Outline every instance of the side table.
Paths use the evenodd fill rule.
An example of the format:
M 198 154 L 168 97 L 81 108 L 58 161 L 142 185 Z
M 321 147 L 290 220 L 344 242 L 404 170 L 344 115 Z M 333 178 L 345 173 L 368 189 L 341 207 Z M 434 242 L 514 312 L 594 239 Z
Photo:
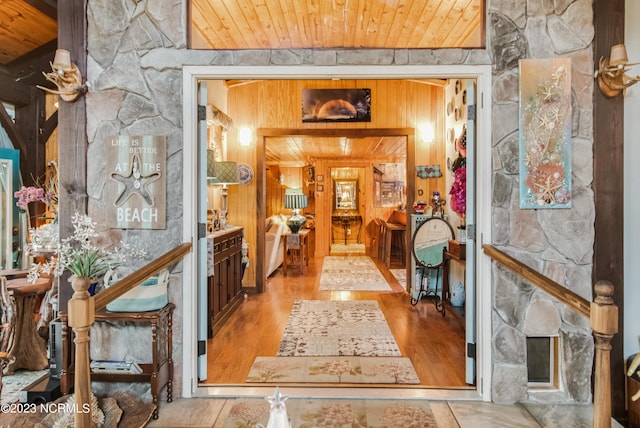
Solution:
M 284 240 L 284 249 L 283 272 L 287 276 L 288 264 L 289 266 L 287 254 L 289 250 L 298 251 L 300 256 L 295 260 L 292 253 L 292 264 L 300 268 L 300 272 L 304 274 L 304 266 L 307 266 L 309 262 L 309 255 L 308 240 L 310 233 L 310 229 L 301 229 L 297 234 L 289 233 L 283 233 L 280 238 Z M 292 245 L 291 240 L 298 240 L 297 244 Z
M 15 322 L 9 334 L 12 338 L 7 352 L 14 360 L 10 362 L 5 370 L 7 374 L 12 374 L 16 370 L 22 368 L 29 370 L 41 370 L 47 368 L 49 364 L 46 348 L 46 342 L 38 333 L 35 316 L 41 298 L 52 286 L 52 278 L 37 278 L 34 283 L 30 283 L 27 278 L 17 278 L 6 281 L 6 289 L 15 303 Z
M 159 395 L 163 388 L 167 386 L 167 402 L 172 402 L 173 365 L 172 354 L 172 318 L 175 304 L 169 302 L 166 306 L 156 311 L 142 312 L 110 312 L 105 309 L 96 312 L 95 321 L 148 323 L 151 325 L 152 345 L 150 363 L 138 363 L 142 370 L 141 374 L 119 373 L 91 373 L 91 381 L 114 382 L 131 382 L 150 383 L 153 402 L 156 407 L 153 414 L 153 419 L 158 419 L 159 401 Z M 60 318 L 62 325 L 62 369 L 60 377 L 61 392 L 66 395 L 74 384 L 74 368 L 75 348 L 71 339 L 73 333 L 68 327 L 68 313 L 61 313 Z

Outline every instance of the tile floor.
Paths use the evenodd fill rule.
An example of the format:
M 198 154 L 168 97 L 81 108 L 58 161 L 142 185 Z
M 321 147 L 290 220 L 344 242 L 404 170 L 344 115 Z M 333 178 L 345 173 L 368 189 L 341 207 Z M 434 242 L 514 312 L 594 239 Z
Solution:
M 592 426 L 592 405 L 564 405 L 522 404 L 508 405 L 480 402 L 456 401 L 430 401 L 429 403 L 437 424 L 437 428 L 542 428 L 586 428 Z M 191 399 L 178 399 L 171 403 L 162 402 L 160 408 L 160 418 L 148 423 L 147 428 L 225 428 L 234 426 L 228 418 L 231 407 L 239 401 L 235 399 L 189 398 Z M 302 403 L 296 403 L 296 399 L 290 398 L 286 403 L 289 416 L 292 420 L 294 428 L 301 425 L 293 409 L 300 408 Z M 621 427 L 614 420 L 612 427 Z M 306 426 L 312 426 L 307 422 Z

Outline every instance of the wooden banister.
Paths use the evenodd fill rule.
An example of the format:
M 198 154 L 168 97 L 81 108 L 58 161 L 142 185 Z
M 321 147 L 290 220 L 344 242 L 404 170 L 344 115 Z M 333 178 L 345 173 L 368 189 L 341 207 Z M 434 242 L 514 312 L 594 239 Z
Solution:
M 563 286 L 531 268 L 509 255 L 493 246 L 488 244 L 484 244 L 483 249 L 486 254 L 502 266 L 526 279 L 536 286 L 588 318 L 590 317 L 590 302 L 582 297 Z
M 89 286 L 87 278 L 81 277 L 73 281 L 74 294 L 68 303 L 68 314 L 69 326 L 73 328 L 75 348 L 75 363 L 74 392 L 78 408 L 83 410 L 75 412 L 74 426 L 78 428 L 91 428 L 91 413 L 90 409 L 91 397 L 90 365 L 89 348 L 89 332 L 95 318 L 95 311 L 104 308 L 107 304 L 136 286 L 150 276 L 162 269 L 180 260 L 191 248 L 191 243 L 186 242 L 180 245 L 124 278 L 106 290 L 99 293 L 95 296 L 90 296 L 87 290 Z M 89 409 L 86 413 L 84 409 Z
M 618 308 L 614 305 L 612 297 L 615 288 L 609 281 L 598 281 L 594 287 L 595 298 L 593 302 L 588 301 L 580 296 L 493 246 L 485 243 L 482 248 L 486 254 L 499 264 L 522 277 L 568 306 L 590 319 L 590 325 L 594 335 L 595 353 L 595 366 L 593 408 L 594 408 L 593 423 L 593 428 L 611 428 L 611 369 L 610 362 L 611 340 L 618 330 Z
M 134 288 L 143 281 L 150 276 L 173 263 L 179 260 L 191 250 L 191 243 L 184 243 L 173 249 L 136 271 L 120 280 L 113 285 L 95 295 L 95 311 L 98 311 L 106 307 L 107 304 Z

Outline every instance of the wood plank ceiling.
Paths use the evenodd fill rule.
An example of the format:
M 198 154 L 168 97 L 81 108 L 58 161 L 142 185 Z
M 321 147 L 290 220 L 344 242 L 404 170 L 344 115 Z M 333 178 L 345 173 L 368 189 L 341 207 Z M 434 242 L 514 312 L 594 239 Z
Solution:
M 267 139 L 265 152 L 267 165 L 276 164 L 283 166 L 302 166 L 312 163 L 314 159 L 339 160 L 349 159 L 368 160 L 384 159 L 388 162 L 397 162 L 404 161 L 406 156 L 406 138 L 397 136 L 389 137 L 348 138 L 344 137 L 319 137 L 298 136 L 294 137 L 271 137 Z
M 304 48 L 416 48 L 483 47 L 482 31 L 484 0 L 315 0 L 311 1 L 291 0 L 190 0 L 191 28 L 190 47 L 198 49 L 281 49 Z
M 0 69 L 0 77 L 7 77 L 7 81 L 25 85 L 31 87 L 37 84 L 47 84 L 41 71 L 50 71 L 49 63 L 53 58 L 57 44 L 58 29 L 57 22 L 57 0 L 0 0 L 0 7 Z
M 56 19 L 50 16 L 32 5 L 33 1 L 13 0 L 2 0 L 0 4 L 0 38 L 0 64 L 5 65 L 56 39 L 58 30 Z M 54 14 L 56 9 L 52 9 Z

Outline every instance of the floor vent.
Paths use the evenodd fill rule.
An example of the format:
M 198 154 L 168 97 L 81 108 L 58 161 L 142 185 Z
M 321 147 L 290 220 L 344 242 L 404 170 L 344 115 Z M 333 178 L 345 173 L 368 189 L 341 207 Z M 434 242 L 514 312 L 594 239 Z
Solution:
M 536 336 L 526 338 L 527 350 L 527 362 L 528 386 L 530 389 L 539 388 L 558 388 L 558 336 Z

